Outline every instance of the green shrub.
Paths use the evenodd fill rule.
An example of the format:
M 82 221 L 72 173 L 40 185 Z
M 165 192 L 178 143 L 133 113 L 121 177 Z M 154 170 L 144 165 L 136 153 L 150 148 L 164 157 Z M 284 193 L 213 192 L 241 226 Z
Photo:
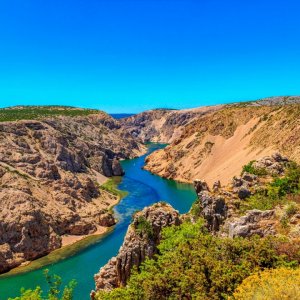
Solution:
M 282 197 L 288 194 L 296 194 L 300 192 L 300 168 L 297 164 L 293 162 L 294 163 L 290 163 L 287 169 L 286 174 L 283 178 L 275 178 L 273 182 L 272 181 L 271 186 L 279 188 L 278 189 L 278 195 Z
M 34 290 L 30 289 L 25 290 L 27 289 L 22 288 L 20 292 L 20 296 L 13 298 L 9 298 L 9 300 L 72 300 L 73 298 L 73 292 L 76 285 L 76 282 L 73 280 L 61 290 L 61 286 L 62 282 L 60 277 L 56 275 L 50 275 L 48 270 L 44 270 L 44 275 L 49 287 L 49 290 L 46 296 L 43 295 L 44 293 L 40 287 L 36 287 Z
M 149 221 L 143 216 L 139 216 L 137 222 L 137 224 L 135 226 L 136 231 L 139 235 L 148 237 L 149 238 L 153 237 L 153 229 Z
M 298 194 L 300 193 L 300 167 L 295 163 L 290 163 L 287 167 L 285 176 L 281 177 L 275 177 L 271 183 L 267 184 L 265 188 L 257 192 L 246 200 L 241 204 L 241 212 L 244 212 L 249 209 L 257 209 L 264 210 L 273 209 L 275 206 L 287 204 L 289 200 L 288 196 Z M 292 207 L 289 208 L 292 209 Z
M 32 289 L 25 290 L 27 289 L 22 288 L 20 292 L 20 296 L 19 296 L 15 298 L 9 298 L 9 300 L 43 300 L 42 295 L 42 291 L 40 287 L 35 288 L 37 289 L 31 290 Z
M 257 168 L 253 166 L 253 165 L 255 161 L 252 161 L 247 164 L 248 165 L 243 166 L 242 171 L 242 173 L 247 172 L 251 174 L 253 174 L 259 176 L 264 176 L 268 174 L 267 170 L 263 168 Z
M 200 205 L 200 202 L 198 198 L 192 205 L 192 206 L 189 212 L 190 215 L 197 218 L 198 217 L 200 216 L 202 209 Z
M 283 215 L 280 219 L 280 223 L 282 227 L 282 228 L 287 229 L 289 226 L 289 221 L 287 216 L 285 215 Z
M 292 217 L 294 215 L 298 212 L 298 207 L 296 203 L 294 202 L 289 202 L 285 208 L 285 213 L 288 217 Z
M 280 204 L 286 203 L 285 202 L 285 200 L 279 197 L 278 196 L 274 190 L 272 189 L 270 190 L 266 189 L 256 193 L 245 200 L 245 201 L 241 202 L 240 209 L 240 213 L 245 213 L 245 211 L 253 209 L 265 210 L 269 210 Z

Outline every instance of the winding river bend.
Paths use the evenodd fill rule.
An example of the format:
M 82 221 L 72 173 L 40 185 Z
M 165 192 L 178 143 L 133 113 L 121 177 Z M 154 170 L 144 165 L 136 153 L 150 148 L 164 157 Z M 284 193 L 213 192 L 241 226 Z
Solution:
M 126 173 L 118 187 L 121 190 L 127 191 L 128 195 L 121 200 L 119 204 L 115 206 L 114 211 L 119 221 L 113 230 L 84 249 L 54 263 L 32 271 L 16 275 L 5 275 L 0 277 L 0 300 L 6 300 L 7 298 L 17 296 L 21 287 L 29 288 L 33 288 L 38 285 L 46 290 L 46 284 L 43 275 L 43 269 L 49 269 L 51 274 L 56 273 L 63 278 L 63 285 L 73 279 L 77 280 L 77 285 L 75 291 L 75 300 L 88 300 L 90 291 L 94 288 L 94 284 L 93 275 L 113 256 L 117 254 L 118 250 L 121 245 L 131 219 L 132 214 L 136 211 L 161 200 L 168 202 L 181 213 L 187 212 L 196 198 L 195 191 L 191 185 L 178 183 L 172 180 L 167 180 L 151 174 L 147 171 L 140 169 L 144 164 L 145 156 L 154 151 L 165 146 L 162 144 L 149 144 L 147 154 L 138 158 L 123 161 L 122 165 Z M 45 264 L 47 257 L 43 258 Z

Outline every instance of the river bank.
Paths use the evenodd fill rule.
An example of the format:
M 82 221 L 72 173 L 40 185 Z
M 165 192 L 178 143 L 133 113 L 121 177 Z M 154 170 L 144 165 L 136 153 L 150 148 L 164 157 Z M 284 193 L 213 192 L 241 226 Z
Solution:
M 55 263 L 59 261 L 67 258 L 81 251 L 99 241 L 107 234 L 113 230 L 113 227 L 97 226 L 97 230 L 92 233 L 84 235 L 62 235 L 62 247 L 53 251 L 47 255 L 32 261 L 27 261 L 23 263 L 19 266 L 10 270 L 10 271 L 0 275 L 0 281 L 2 277 L 8 277 L 36 270 L 47 266 Z M 122 179 L 118 176 L 110 178 L 106 178 L 99 187 L 104 193 L 110 194 L 117 198 L 113 201 L 112 201 L 108 207 L 108 210 L 113 210 L 114 206 L 118 204 L 127 194 L 127 192 L 119 190 L 118 187 Z

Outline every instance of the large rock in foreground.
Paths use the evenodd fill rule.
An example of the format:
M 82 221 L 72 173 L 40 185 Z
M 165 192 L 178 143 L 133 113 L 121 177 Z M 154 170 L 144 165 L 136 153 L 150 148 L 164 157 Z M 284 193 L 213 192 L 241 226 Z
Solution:
M 173 225 L 179 225 L 180 223 L 179 213 L 170 206 L 170 205 L 162 203 L 158 203 L 151 206 L 147 207 L 140 212 L 136 213 L 132 223 L 129 227 L 125 237 L 124 242 L 117 256 L 112 258 L 105 266 L 100 269 L 99 273 L 95 275 L 96 289 L 99 290 L 110 290 L 117 287 L 125 285 L 130 275 L 131 271 L 134 266 L 139 266 L 147 257 L 152 258 L 157 252 L 157 246 L 160 242 L 162 228 Z

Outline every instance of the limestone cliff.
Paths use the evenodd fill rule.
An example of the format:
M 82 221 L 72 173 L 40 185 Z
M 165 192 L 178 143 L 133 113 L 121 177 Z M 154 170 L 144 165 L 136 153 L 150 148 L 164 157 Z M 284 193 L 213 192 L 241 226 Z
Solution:
M 127 231 L 123 244 L 119 251 L 118 255 L 110 260 L 105 266 L 100 269 L 99 273 L 95 275 L 96 290 L 110 290 L 117 287 L 125 285 L 130 275 L 131 270 L 134 266 L 138 266 L 148 257 L 152 258 L 157 252 L 157 245 L 159 244 L 161 236 L 161 231 L 164 227 L 174 225 L 180 225 L 179 213 L 173 209 L 170 205 L 162 203 L 158 203 L 146 208 L 134 215 L 133 220 Z
M 43 118 L 36 120 L 23 120 L 0 123 L 0 202 L 1 206 L 0 217 L 0 272 L 4 272 L 19 265 L 23 262 L 40 257 L 62 246 L 64 235 L 84 235 L 98 231 L 103 227 L 111 226 L 116 222 L 108 209 L 118 201 L 117 197 L 98 187 L 109 177 L 124 174 L 118 159 L 134 157 L 144 152 L 144 148 L 140 143 L 133 140 L 120 126 L 118 122 L 104 113 L 99 112 L 85 116 L 59 116 Z M 20 113 L 17 109 L 14 113 Z

